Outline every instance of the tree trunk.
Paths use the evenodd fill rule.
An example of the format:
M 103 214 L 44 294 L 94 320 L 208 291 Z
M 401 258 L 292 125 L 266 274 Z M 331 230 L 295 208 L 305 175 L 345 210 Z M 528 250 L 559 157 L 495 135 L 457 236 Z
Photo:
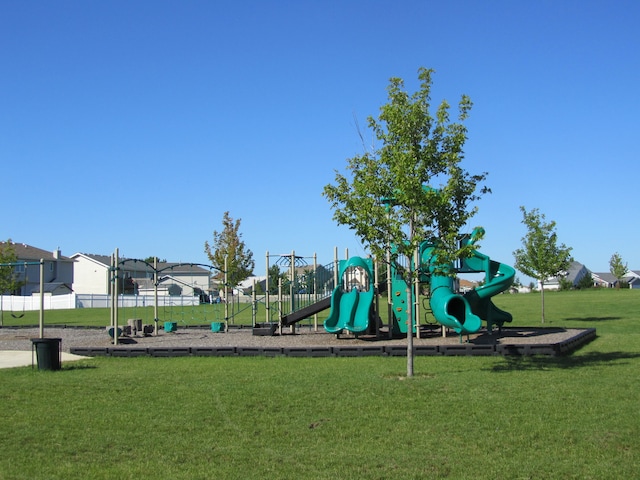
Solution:
M 541 292 L 541 308 L 542 314 L 541 319 L 541 323 L 545 324 L 545 312 L 544 293 L 544 282 L 542 281 L 540 282 Z
M 411 290 L 412 290 L 409 284 L 407 284 L 406 294 L 407 296 L 407 377 L 413 377 L 414 365 L 413 338 L 413 317 L 412 313 L 413 309 L 413 302 Z

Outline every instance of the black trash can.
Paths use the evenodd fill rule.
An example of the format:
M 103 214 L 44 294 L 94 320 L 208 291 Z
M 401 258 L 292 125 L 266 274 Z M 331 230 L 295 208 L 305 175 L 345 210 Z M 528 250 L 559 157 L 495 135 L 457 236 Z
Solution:
M 38 370 L 61 370 L 61 338 L 32 338 L 32 353 L 34 348 L 35 349 L 37 360 Z

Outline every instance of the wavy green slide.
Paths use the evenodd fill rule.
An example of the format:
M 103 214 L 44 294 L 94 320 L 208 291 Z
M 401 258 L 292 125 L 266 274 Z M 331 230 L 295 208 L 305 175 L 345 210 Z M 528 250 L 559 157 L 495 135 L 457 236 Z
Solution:
M 492 260 L 487 256 L 476 250 L 473 256 L 464 260 L 463 265 L 465 271 L 472 272 L 485 272 L 485 283 L 464 295 L 472 310 L 475 314 L 487 322 L 487 327 L 490 332 L 495 324 L 500 328 L 506 322 L 512 322 L 512 315 L 509 313 L 500 309 L 492 302 L 491 297 L 503 292 L 509 288 L 513 282 L 515 274 L 515 269 L 508 265 Z
M 347 292 L 343 290 L 342 285 L 334 289 L 331 300 L 331 308 L 329 316 L 324 323 L 325 330 L 330 333 L 338 333 L 343 330 L 347 330 L 351 332 L 363 332 L 368 328 L 371 308 L 374 300 L 374 290 L 370 284 L 367 284 L 367 289 L 363 291 L 353 288 Z M 371 272 L 365 260 L 359 257 L 353 257 L 346 261 L 342 269 L 342 274 L 349 267 L 358 267 L 363 268 L 367 276 L 367 283 L 371 277 Z

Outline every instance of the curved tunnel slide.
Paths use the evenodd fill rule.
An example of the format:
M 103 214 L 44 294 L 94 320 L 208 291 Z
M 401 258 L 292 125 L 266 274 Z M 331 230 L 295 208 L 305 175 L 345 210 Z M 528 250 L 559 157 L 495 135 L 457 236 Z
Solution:
M 481 318 L 476 315 L 472 310 L 471 306 L 465 298 L 458 294 L 454 293 L 453 283 L 453 279 L 446 276 L 432 275 L 431 280 L 431 294 L 430 303 L 433 314 L 436 320 L 441 324 L 452 329 L 457 333 L 462 334 L 476 333 L 481 327 L 482 323 Z
M 491 298 L 509 288 L 515 275 L 515 270 L 509 266 L 492 260 L 487 256 L 476 250 L 471 258 L 463 260 L 459 273 L 485 272 L 485 283 L 473 290 L 463 295 L 455 293 L 453 279 L 445 275 L 431 275 L 431 295 L 430 304 L 434 316 L 439 323 L 452 329 L 460 334 L 476 333 L 480 328 L 483 320 L 487 322 L 487 326 L 490 331 L 494 325 L 502 326 L 504 322 L 511 322 L 512 318 L 511 314 L 501 310 L 492 303 Z M 430 248 L 425 248 L 426 259 L 428 264 L 432 266 L 436 260 L 430 256 Z
M 473 312 L 483 320 L 487 322 L 487 327 L 490 331 L 496 324 L 499 328 L 506 322 L 511 322 L 513 318 L 511 314 L 498 308 L 491 300 L 492 297 L 507 290 L 512 285 L 515 275 L 515 269 L 508 265 L 492 260 L 487 256 L 476 250 L 473 256 L 464 260 L 463 265 L 465 271 L 474 272 L 485 272 L 485 283 L 464 295 Z

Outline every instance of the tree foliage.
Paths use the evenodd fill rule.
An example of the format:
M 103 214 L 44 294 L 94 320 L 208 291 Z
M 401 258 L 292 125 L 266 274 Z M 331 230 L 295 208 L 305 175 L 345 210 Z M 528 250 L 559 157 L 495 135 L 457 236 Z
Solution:
M 251 275 L 255 266 L 253 258 L 253 253 L 247 247 L 242 239 L 239 230 L 241 223 L 241 219 L 234 220 L 226 211 L 223 216 L 223 229 L 219 232 L 214 230 L 212 244 L 205 240 L 204 249 L 212 265 L 221 272 L 225 272 L 225 260 L 226 262 L 226 270 L 228 283 L 227 287 L 234 287 Z
M 167 263 L 167 260 L 165 259 L 161 259 L 157 257 L 153 256 L 149 256 L 144 259 L 145 262 L 151 265 L 153 265 L 155 260 L 156 260 L 160 263 Z
M 281 271 L 278 265 L 271 265 L 268 270 L 268 274 L 269 294 L 272 295 L 278 294 L 279 284 L 280 280 L 282 280 L 284 285 L 284 283 L 287 278 L 286 274 Z
M 469 205 L 481 195 L 475 192 L 479 183 L 485 181 L 486 173 L 472 176 L 460 166 L 464 156 L 463 148 L 467 138 L 467 130 L 463 122 L 468 118 L 472 103 L 468 96 L 463 94 L 458 104 L 457 121 L 450 118 L 450 106 L 446 100 L 441 102 L 433 115 L 431 111 L 431 91 L 433 70 L 420 68 L 418 72 L 420 88 L 411 95 L 406 91 L 403 80 L 397 77 L 391 78 L 388 88 L 388 102 L 382 106 L 377 119 L 369 117 L 367 122 L 380 146 L 349 159 L 347 164 L 348 176 L 336 172 L 335 183 L 324 186 L 323 195 L 330 201 L 336 223 L 349 226 L 379 261 L 386 261 L 388 251 L 409 285 L 418 273 L 418 262 L 405 262 L 396 260 L 416 258 L 421 242 L 428 240 L 433 244 L 432 257 L 439 260 L 431 266 L 436 274 L 456 275 L 448 266 L 460 257 L 470 257 L 476 245 L 459 242 L 459 233 L 477 211 Z M 407 315 L 407 376 L 413 376 L 412 317 Z M 413 290 L 408 288 L 407 305 L 413 305 Z M 483 186 L 480 193 L 485 193 L 489 190 Z
M 16 277 L 13 266 L 0 266 L 0 294 L 8 293 L 12 293 L 19 289 L 24 283 L 23 281 L 19 281 Z M 11 263 L 16 263 L 18 259 L 11 239 L 9 239 L 5 242 L 0 242 L 0 263 L 4 264 Z
M 610 268 L 610 272 L 617 280 L 617 288 L 620 288 L 622 278 L 627 274 L 628 270 L 628 264 L 624 261 L 617 251 L 611 257 L 609 263 Z
M 467 138 L 467 130 L 463 123 L 468 117 L 472 104 L 468 96 L 462 95 L 458 105 L 457 121 L 452 121 L 448 101 L 442 101 L 432 116 L 430 96 L 433 70 L 420 68 L 418 72 L 421 87 L 413 94 L 406 93 L 402 78 L 391 78 L 388 88 L 388 102 L 381 107 L 378 118 L 369 117 L 367 122 L 381 146 L 347 160 L 348 176 L 336 172 L 335 183 L 324 186 L 323 195 L 330 201 L 336 223 L 349 226 L 377 258 L 384 261 L 389 245 L 393 245 L 398 254 L 411 258 L 421 242 L 427 239 L 438 239 L 434 253 L 440 260 L 439 264 L 447 264 L 460 257 L 469 257 L 475 245 L 459 245 L 458 234 L 477 210 L 469 205 L 489 190 L 483 186 L 479 195 L 476 191 L 479 183 L 485 181 L 486 173 L 471 176 L 459 165 L 464 157 L 463 147 Z M 439 273 L 453 274 L 448 268 Z
M 540 282 L 542 302 L 542 324 L 545 320 L 544 307 L 544 285 L 548 278 L 561 276 L 563 272 L 567 271 L 573 259 L 570 253 L 572 249 L 562 244 L 558 245 L 555 221 L 545 222 L 545 215 L 535 208 L 528 212 L 522 205 L 520 209 L 523 214 L 522 223 L 527 227 L 527 233 L 522 239 L 523 247 L 514 251 L 515 263 L 515 268 L 526 275 L 536 279 Z
M 586 272 L 588 273 L 582 277 L 577 284 L 576 287 L 577 288 L 582 290 L 591 288 L 594 286 L 594 282 L 592 274 L 590 272 Z

